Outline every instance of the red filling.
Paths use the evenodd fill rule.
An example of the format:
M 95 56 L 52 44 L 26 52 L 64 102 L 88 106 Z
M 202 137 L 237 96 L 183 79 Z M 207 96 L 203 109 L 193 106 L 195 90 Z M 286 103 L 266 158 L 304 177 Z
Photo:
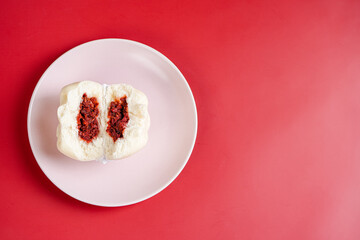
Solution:
M 98 136 L 99 132 L 99 123 L 97 119 L 98 115 L 99 115 L 98 102 L 96 98 L 94 97 L 88 98 L 86 93 L 84 93 L 82 97 L 82 101 L 80 104 L 80 108 L 79 113 L 77 117 L 78 133 L 79 137 L 88 143 Z
M 126 96 L 121 97 L 121 98 L 111 102 L 110 105 L 108 113 L 108 118 L 109 118 L 107 130 L 106 130 L 108 134 L 112 137 L 114 142 L 119 138 L 124 138 L 123 134 L 129 120 L 127 98 Z

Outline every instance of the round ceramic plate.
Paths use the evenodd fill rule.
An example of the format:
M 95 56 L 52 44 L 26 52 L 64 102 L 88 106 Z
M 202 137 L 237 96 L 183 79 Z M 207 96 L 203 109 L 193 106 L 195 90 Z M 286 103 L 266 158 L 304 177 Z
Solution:
M 52 182 L 63 191 L 76 199 L 90 204 L 102 206 L 122 206 L 136 203 L 151 197 L 158 193 L 170 184 L 182 170 L 190 157 L 195 141 L 197 130 L 197 115 L 195 102 L 188 84 L 182 74 L 172 62 L 159 52 L 143 44 L 129 40 L 117 39 L 103 39 L 85 43 L 70 50 L 57 59 L 45 72 L 39 81 L 33 93 L 28 110 L 28 136 L 33 153 L 41 169 Z M 110 161 L 106 164 L 97 161 L 83 162 L 71 159 L 61 154 L 56 148 L 57 109 L 59 105 L 59 95 L 61 88 L 68 84 L 84 80 L 95 81 L 106 84 L 125 83 L 129 84 L 145 93 L 149 101 L 149 112 L 151 120 L 148 143 L 143 149 L 126 159 Z

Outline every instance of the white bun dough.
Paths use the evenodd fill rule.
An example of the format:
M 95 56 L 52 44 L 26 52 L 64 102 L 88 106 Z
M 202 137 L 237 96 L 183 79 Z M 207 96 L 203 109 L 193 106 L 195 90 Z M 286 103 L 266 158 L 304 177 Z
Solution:
M 89 81 L 84 81 L 71 84 L 66 86 L 61 90 L 60 99 L 60 105 L 57 112 L 59 123 L 57 130 L 57 146 L 60 152 L 71 158 L 82 161 L 87 161 L 105 159 L 113 160 L 127 157 L 138 151 L 146 145 L 148 138 L 148 131 L 150 124 L 150 118 L 148 112 L 148 101 L 145 94 L 129 85 L 123 84 L 118 84 L 109 86 Z M 88 143 L 79 137 L 77 122 L 77 118 L 84 93 L 86 93 L 88 98 L 96 97 L 99 104 L 99 114 L 98 118 L 99 126 L 99 132 L 98 136 Z M 111 102 L 124 96 L 127 97 L 129 120 L 123 134 L 124 138 L 119 138 L 114 142 L 113 138 L 106 132 L 108 119 L 108 109 Z

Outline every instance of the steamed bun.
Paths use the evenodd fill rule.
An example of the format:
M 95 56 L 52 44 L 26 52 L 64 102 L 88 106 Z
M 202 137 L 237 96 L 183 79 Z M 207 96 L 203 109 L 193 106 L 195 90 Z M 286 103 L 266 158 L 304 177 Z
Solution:
M 150 126 L 150 118 L 148 112 L 148 101 L 146 95 L 140 91 L 127 84 L 102 85 L 98 83 L 89 81 L 82 81 L 65 86 L 61 91 L 60 96 L 60 105 L 57 112 L 59 123 L 57 130 L 57 146 L 60 152 L 69 157 L 77 160 L 84 161 L 107 159 L 111 160 L 124 158 L 133 154 L 141 149 L 146 145 L 148 138 L 148 130 Z

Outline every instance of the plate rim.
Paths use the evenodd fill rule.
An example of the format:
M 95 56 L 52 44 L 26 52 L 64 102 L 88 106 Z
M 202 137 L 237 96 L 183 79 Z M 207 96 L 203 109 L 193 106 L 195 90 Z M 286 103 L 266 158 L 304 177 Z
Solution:
M 155 49 L 143 43 L 136 41 L 127 39 L 117 38 L 103 38 L 89 41 L 78 45 L 68 50 L 62 54 L 54 61 L 50 64 L 41 76 L 36 85 L 31 96 L 28 108 L 27 119 L 27 130 L 28 138 L 30 145 L 32 153 L 37 163 L 41 170 L 50 181 L 59 189 L 67 195 L 81 202 L 96 206 L 105 207 L 118 207 L 132 205 L 143 201 L 152 197 L 156 195 L 162 191 L 170 185 L 179 175 L 183 170 L 189 160 L 194 148 L 197 136 L 198 126 L 198 117 L 196 104 L 194 96 L 192 91 L 186 79 L 181 72 L 173 62 L 163 54 Z M 60 59 L 71 52 L 82 46 L 98 42 L 105 42 L 108 41 L 117 41 L 124 42 L 128 44 L 133 44 L 151 51 L 162 59 L 166 62 L 179 74 L 180 78 L 185 84 L 187 90 L 190 94 L 194 111 L 193 110 L 193 115 L 195 122 L 195 132 L 194 130 L 191 146 L 182 165 L 178 170 L 177 173 L 164 184 L 155 191 L 145 196 L 127 203 L 125 204 L 102 204 L 96 203 L 75 197 L 70 194 L 63 189 L 54 182 L 46 173 L 38 161 L 33 150 L 34 148 L 33 141 L 30 133 L 31 117 L 32 109 L 34 102 L 36 96 L 41 84 L 44 80 L 47 73 L 55 64 Z

